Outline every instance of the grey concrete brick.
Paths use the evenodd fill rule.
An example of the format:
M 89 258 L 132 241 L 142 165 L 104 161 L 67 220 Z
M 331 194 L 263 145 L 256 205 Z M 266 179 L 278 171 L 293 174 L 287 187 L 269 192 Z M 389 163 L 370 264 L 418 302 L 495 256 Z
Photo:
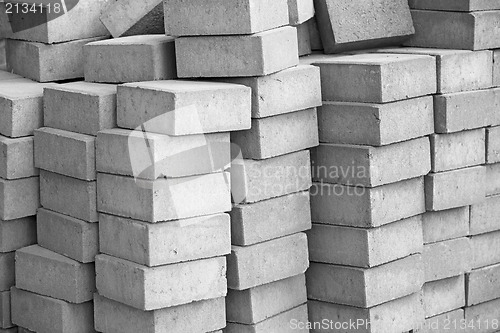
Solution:
M 250 128 L 251 100 L 251 89 L 240 85 L 214 82 L 179 81 L 171 80 L 167 81 L 132 83 L 119 86 L 117 96 L 117 122 L 119 127 L 133 129 L 143 126 L 147 132 L 151 132 L 172 135 L 184 135 L 241 130 Z
M 316 146 L 319 144 L 317 121 L 317 113 L 315 108 L 259 119 L 252 119 L 252 128 L 248 130 L 231 132 L 231 142 L 241 148 L 241 151 L 244 158 L 253 159 L 265 159 L 282 155 Z
M 16 288 L 55 298 L 77 304 L 84 303 L 93 299 L 93 294 L 95 291 L 95 271 L 93 263 L 83 264 L 51 251 L 43 248 L 37 245 L 33 245 L 16 251 Z
M 93 42 L 89 43 L 84 46 L 85 64 L 84 76 L 86 81 L 108 83 L 116 83 L 161 80 L 175 79 L 177 76 L 176 71 L 174 38 L 163 35 L 141 35 L 139 36 L 131 36 Z
M 424 249 L 422 255 L 424 266 L 425 282 L 428 282 L 440 280 L 451 277 L 460 275 L 470 270 L 472 265 L 474 245 L 469 239 L 465 237 L 456 239 L 429 244 L 424 245 Z
M 472 323 L 469 327 L 470 330 L 483 332 L 488 333 L 497 332 L 498 326 L 494 325 L 500 316 L 500 298 L 492 301 L 482 303 L 474 306 L 465 308 L 465 322 Z
M 99 131 L 110 128 L 116 127 L 116 85 L 110 85 L 86 82 L 72 82 L 44 89 L 44 126 L 50 127 L 78 133 L 92 135 L 96 136 Z
M 36 244 L 37 240 L 37 233 L 36 229 L 37 225 L 36 218 L 33 216 L 23 218 L 6 221 L 0 220 L 0 252 L 3 253 L 14 251 L 21 248 L 29 245 Z
M 175 41 L 178 76 L 183 78 L 194 77 L 221 77 L 260 76 L 272 74 L 284 69 L 298 65 L 298 45 L 296 28 L 287 26 L 250 35 L 220 36 L 179 37 Z
M 261 243 L 250 246 L 243 247 L 233 246 L 231 254 L 228 257 L 228 269 L 227 273 L 228 285 L 230 289 L 242 290 L 273 282 L 293 276 L 304 273 L 309 265 L 307 245 L 307 237 L 303 232 L 292 235 Z
M 496 163 L 494 164 L 490 164 L 486 165 L 486 196 L 493 196 L 499 194 L 500 194 L 500 163 Z
M 469 234 L 469 215 L 470 213 L 469 206 L 461 207 L 452 209 L 433 212 L 427 212 L 422 215 L 423 238 L 424 244 L 433 243 L 446 240 L 468 236 Z
M 374 188 L 351 187 L 349 186 L 314 183 L 310 191 L 311 195 L 311 201 L 312 221 L 318 223 L 359 227 L 377 227 L 406 218 L 425 213 L 424 183 L 422 177 L 385 185 Z
M 99 212 L 140 220 L 152 223 L 226 212 L 231 210 L 231 197 L 229 183 L 229 174 L 220 172 L 206 175 L 167 179 L 158 179 L 154 181 L 144 180 L 135 181 L 134 178 L 99 173 L 97 184 L 97 204 Z
M 495 126 L 497 127 L 492 127 L 486 128 L 486 163 L 491 164 L 500 162 L 500 126 Z
M 423 55 L 399 54 L 386 54 L 370 53 L 363 54 L 332 56 L 325 56 L 312 63 L 321 68 L 321 76 L 323 100 L 330 101 L 376 103 L 386 103 L 437 93 L 436 64 L 434 57 Z M 398 81 L 397 85 L 386 83 Z
M 421 255 L 417 254 L 379 266 L 367 269 L 317 263 L 312 263 L 306 274 L 308 299 L 364 308 L 370 308 L 420 291 L 424 282 L 423 265 Z
M 439 211 L 479 203 L 485 199 L 486 175 L 486 168 L 482 166 L 477 166 L 461 169 L 437 173 L 431 173 L 425 177 L 425 189 L 426 209 L 429 211 Z
M 226 325 L 225 316 L 225 307 L 224 298 L 218 298 L 190 303 L 188 304 L 150 311 L 142 311 L 112 300 L 106 298 L 97 294 L 94 295 L 94 308 L 95 324 L 96 330 L 103 332 L 116 333 L 159 333 L 168 331 L 169 333 L 204 332 L 207 330 L 219 329 Z
M 26 178 L 11 180 L 7 180 L 0 178 L 0 220 L 11 220 L 36 215 L 36 211 L 40 204 L 39 197 L 39 177 L 30 177 Z
M 500 195 L 496 195 L 485 198 L 487 199 L 480 203 L 470 206 L 470 234 L 475 235 L 500 230 L 500 226 L 498 222 L 498 217 L 500 213 Z
M 459 333 L 463 331 L 458 324 L 459 323 L 464 320 L 464 309 L 459 309 L 454 311 L 453 311 L 436 316 L 426 319 L 422 326 L 418 327 L 415 331 L 417 333 Z M 457 323 L 456 327 L 451 324 L 456 322 Z
M 434 125 L 433 102 L 432 97 L 428 96 L 383 104 L 356 103 L 342 102 L 324 102 L 322 107 L 318 108 L 319 138 L 321 142 L 329 143 L 380 146 L 408 140 L 428 135 L 434 133 Z
M 479 268 L 496 264 L 500 262 L 500 231 L 491 232 L 479 235 L 475 235 L 470 238 L 470 242 L 472 247 L 473 256 L 472 265 L 472 269 L 477 269 Z
M 378 266 L 417 253 L 421 253 L 423 249 L 422 232 L 422 216 L 416 216 L 375 228 L 366 229 L 313 223 L 313 228 L 308 233 L 310 261 L 317 262 L 368 268 Z
M 249 325 L 256 324 L 307 302 L 305 279 L 304 273 L 292 277 L 244 290 L 241 291 L 229 289 L 226 299 L 227 322 L 231 322 Z
M 94 262 L 96 256 L 99 252 L 99 223 L 91 223 L 62 214 L 42 208 L 37 211 L 37 227 L 38 243 L 40 246 L 75 260 L 82 263 L 87 263 Z
M 106 255 L 101 254 L 96 257 L 96 283 L 99 294 L 103 296 L 138 309 L 147 311 L 156 310 L 192 302 L 222 297 L 226 295 L 227 290 L 226 275 L 226 258 L 220 257 L 193 261 L 151 268 Z M 133 284 L 134 288 L 130 288 Z
M 500 282 L 500 264 L 495 264 L 497 265 L 488 266 L 472 271 L 466 275 L 467 304 L 467 306 L 470 306 L 500 298 L 500 291 L 497 284 Z
M 252 34 L 284 26 L 289 23 L 288 8 L 287 0 L 276 0 L 271 2 L 262 0 L 235 0 L 230 7 L 224 2 L 215 2 L 208 0 L 194 0 L 190 1 L 176 0 L 164 0 L 165 22 L 165 34 L 175 36 L 218 35 L 239 35 Z
M 82 39 L 49 45 L 42 43 L 8 39 L 6 51 L 7 59 L 7 68 L 15 73 L 39 82 L 47 82 L 80 78 L 84 76 L 83 68 L 85 59 L 83 50 L 85 44 L 104 39 L 106 37 L 92 38 Z
M 289 24 L 293 26 L 300 25 L 313 18 L 315 13 L 314 2 L 313 0 L 288 0 Z
M 0 135 L 0 177 L 6 179 L 16 179 L 29 177 L 38 175 L 38 170 L 35 169 L 34 164 L 33 137 L 13 138 L 4 137 Z
M 99 220 L 99 230 L 100 252 L 151 267 L 225 255 L 231 253 L 230 226 L 230 220 L 228 214 L 220 214 L 154 224 L 119 217 L 100 213 Z
M 431 169 L 430 147 L 428 137 L 412 140 L 380 147 L 334 144 L 322 144 L 311 151 L 311 157 L 313 181 L 345 185 L 372 187 L 383 185 L 426 175 Z M 483 142 L 483 153 L 484 151 L 484 140 Z
M 97 185 L 96 181 L 85 181 L 43 170 L 40 170 L 40 187 L 41 207 L 88 222 L 98 222 L 97 211 Z
M 247 246 L 304 231 L 311 228 L 311 217 L 309 192 L 299 192 L 250 204 L 242 204 L 233 206 L 231 213 L 231 244 L 241 246 Z
M 43 127 L 34 131 L 35 161 L 35 166 L 40 169 L 83 180 L 91 181 L 96 179 L 96 161 L 95 138 L 96 137 L 47 127 Z
M 0 326 L 2 329 L 6 329 L 11 328 L 14 326 L 11 321 L 11 298 L 10 291 L 2 291 L 4 292 L 0 292 Z
M 465 306 L 465 298 L 466 288 L 464 275 L 460 275 L 458 276 L 436 281 L 426 283 L 423 287 L 423 292 L 424 306 L 426 318 L 432 317 L 458 309 Z
M 0 291 L 6 291 L 10 290 L 11 286 L 15 285 L 15 252 L 11 252 L 7 253 L 0 253 Z

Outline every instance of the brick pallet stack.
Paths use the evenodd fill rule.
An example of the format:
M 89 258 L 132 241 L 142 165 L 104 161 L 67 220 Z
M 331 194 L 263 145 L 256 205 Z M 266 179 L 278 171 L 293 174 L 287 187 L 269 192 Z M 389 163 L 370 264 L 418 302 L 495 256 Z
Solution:
M 425 319 L 420 291 L 424 282 L 424 266 L 422 258 L 422 215 L 425 211 L 424 177 L 431 169 L 429 134 L 433 133 L 433 102 L 430 94 L 436 93 L 436 69 L 434 60 L 431 56 L 382 54 L 357 54 L 357 55 L 323 56 L 305 60 L 316 64 L 321 70 L 323 105 L 319 110 L 320 146 L 312 153 L 313 185 L 311 192 L 311 203 L 313 227 L 309 234 L 311 266 L 306 275 L 308 292 L 310 321 L 320 323 L 325 318 L 333 321 L 332 331 L 340 325 L 354 321 L 361 332 L 402 332 L 412 330 Z M 318 326 L 313 332 L 321 331 Z
M 8 70 L 39 82 L 47 82 L 71 79 L 83 77 L 83 55 L 82 48 L 86 43 L 106 38 L 110 35 L 104 26 L 100 21 L 99 17 L 110 1 L 106 0 L 100 1 L 88 0 L 72 1 L 67 7 L 64 2 L 50 2 L 39 0 L 25 0 L 11 3 L 0 3 L 0 37 L 6 38 L 6 57 Z
M 232 250 L 228 262 L 227 332 L 284 332 L 289 330 L 290 321 L 306 322 L 307 314 L 304 272 L 308 266 L 306 235 L 301 232 L 310 228 L 309 190 L 310 184 L 310 158 L 307 149 L 318 144 L 316 108 L 321 103 L 318 70 L 311 66 L 298 66 L 297 29 L 288 26 L 289 20 L 287 0 L 269 2 L 241 0 L 231 7 L 206 1 L 193 1 L 165 0 L 166 33 L 177 36 L 176 47 L 178 75 L 185 78 L 210 78 L 219 81 L 246 85 L 252 88 L 252 130 L 231 133 L 231 141 L 241 152 L 244 159 L 232 163 L 231 172 L 233 196 L 236 200 L 231 215 Z
M 85 77 L 87 81 L 125 83 L 117 87 L 117 124 L 119 128 L 101 131 L 98 135 L 96 150 L 97 164 L 100 255 L 96 257 L 97 291 L 95 295 L 95 329 L 101 332 L 211 332 L 225 328 L 226 262 L 225 256 L 230 252 L 230 225 L 228 213 L 231 202 L 229 182 L 230 148 L 229 131 L 250 128 L 251 93 L 249 88 L 239 85 L 220 83 L 168 80 L 176 77 L 176 69 L 173 38 L 159 35 L 143 35 L 91 43 L 85 47 L 86 61 Z M 114 61 L 121 56 L 123 61 Z
M 0 159 L 1 206 L 0 213 L 0 259 L 1 264 L 0 293 L 1 302 L 0 323 L 0 332 L 15 332 L 15 318 L 11 317 L 10 289 L 15 283 L 15 251 L 26 246 L 36 243 L 36 212 L 39 205 L 39 183 L 38 170 L 34 167 L 33 144 L 33 131 L 43 124 L 43 89 L 54 84 L 43 84 L 22 78 L 17 75 L 1 71 L 0 76 L 0 109 L 2 110 L 0 118 L 0 144 L 2 152 Z

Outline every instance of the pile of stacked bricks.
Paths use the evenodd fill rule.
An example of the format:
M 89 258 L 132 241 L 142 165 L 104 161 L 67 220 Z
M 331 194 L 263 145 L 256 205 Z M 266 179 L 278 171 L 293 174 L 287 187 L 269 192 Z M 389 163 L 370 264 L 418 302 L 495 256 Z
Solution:
M 500 332 L 500 6 L 500 1 L 460 0 L 272 0 L 209 1 L 205 0 L 83 0 L 77 1 L 13 0 L 0 3 L 0 38 L 5 38 L 6 71 L 0 71 L 0 332 L 76 333 L 197 332 L 203 333 L 360 332 L 378 333 L 433 332 Z M 37 13 L 23 12 L 24 4 Z

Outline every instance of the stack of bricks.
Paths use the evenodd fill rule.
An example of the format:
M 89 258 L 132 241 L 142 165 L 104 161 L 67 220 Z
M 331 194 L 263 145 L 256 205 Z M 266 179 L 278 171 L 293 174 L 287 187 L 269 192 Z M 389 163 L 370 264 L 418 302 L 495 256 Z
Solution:
M 231 214 L 231 234 L 232 250 L 228 260 L 227 326 L 225 332 L 283 332 L 289 329 L 291 321 L 307 322 L 307 302 L 304 273 L 308 266 L 307 240 L 304 231 L 310 228 L 309 189 L 311 185 L 309 148 L 318 144 L 316 107 L 321 104 L 319 70 L 311 66 L 298 66 L 298 46 L 296 29 L 287 25 L 290 21 L 287 0 L 259 1 L 239 0 L 230 7 L 221 2 L 165 0 L 166 34 L 177 36 L 176 47 L 178 75 L 184 78 L 210 78 L 217 81 L 248 86 L 252 88 L 252 126 L 250 130 L 231 132 L 234 155 L 241 155 L 244 159 L 232 161 L 231 180 L 234 202 Z M 306 20 L 308 15 L 291 0 L 291 8 Z
M 110 35 L 99 18 L 103 10 L 108 6 L 109 0 L 96 1 L 92 0 L 86 0 L 74 1 L 66 6 L 65 2 L 33 0 L 15 0 L 8 3 L 0 2 L 0 37 L 6 38 L 6 57 L 8 70 L 39 82 L 48 82 L 79 78 L 83 76 L 83 45 L 89 42 L 106 38 Z
M 15 265 L 15 251 L 19 249 L 36 243 L 36 213 L 39 206 L 39 174 L 34 164 L 34 130 L 40 127 L 43 122 L 43 89 L 54 84 L 44 84 L 25 79 L 15 74 L 0 71 L 0 107 L 1 111 L 0 122 L 0 144 L 2 153 L 0 159 L 1 208 L 0 213 L 0 256 L 1 266 L 0 287 L 1 306 L 0 317 L 0 332 L 16 332 L 15 321 L 11 314 L 10 288 L 15 285 L 16 272 Z M 16 313 L 13 308 L 12 314 Z
M 173 38 L 161 35 L 141 35 L 89 43 L 85 48 L 85 77 L 86 81 L 122 83 L 117 88 L 117 128 L 99 131 L 96 142 L 97 206 L 99 213 L 99 233 L 100 253 L 96 258 L 95 329 L 100 332 L 217 332 L 226 326 L 225 313 L 225 299 L 227 288 L 225 255 L 230 253 L 230 220 L 227 212 L 231 210 L 230 179 L 228 169 L 231 159 L 229 132 L 250 128 L 251 97 L 250 87 L 227 83 L 167 80 L 176 78 L 176 67 Z M 123 57 L 121 62 L 112 61 L 118 57 Z
M 353 322 L 357 330 L 365 332 L 405 332 L 414 329 L 425 320 L 421 292 L 424 276 L 422 229 L 422 215 L 425 211 L 424 176 L 431 170 L 430 143 L 428 136 L 434 131 L 432 94 L 436 93 L 436 67 L 434 58 L 422 55 L 372 54 L 353 54 L 355 55 L 322 56 L 305 59 L 320 68 L 324 103 L 318 114 L 321 145 L 312 153 L 313 187 L 311 191 L 311 203 L 313 227 L 309 234 L 310 268 L 306 274 L 310 322 L 322 323 L 323 319 L 330 321 L 331 330 L 338 329 Z M 320 332 L 320 328 L 316 326 L 313 332 Z

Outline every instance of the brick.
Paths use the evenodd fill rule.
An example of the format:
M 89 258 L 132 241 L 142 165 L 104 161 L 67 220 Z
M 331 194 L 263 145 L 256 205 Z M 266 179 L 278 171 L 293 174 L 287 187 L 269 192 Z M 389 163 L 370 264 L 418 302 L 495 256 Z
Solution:
M 314 0 L 288 0 L 289 24 L 293 26 L 299 25 L 304 23 L 314 17 L 315 11 L 314 4 Z
M 97 211 L 97 186 L 96 181 L 85 181 L 43 170 L 40 170 L 40 187 L 41 207 L 88 222 L 98 222 Z
M 492 127 L 486 128 L 486 163 L 491 164 L 500 162 L 500 126 L 495 126 L 497 127 Z
M 460 275 L 470 270 L 473 258 L 472 252 L 474 247 L 472 242 L 466 237 L 424 245 L 424 249 L 422 255 L 424 266 L 425 282 L 428 282 L 440 280 L 451 277 Z
M 8 253 L 0 253 L 0 291 L 8 291 L 11 286 L 15 285 L 15 252 L 10 252 Z
M 39 82 L 47 82 L 80 78 L 84 76 L 83 68 L 84 64 L 84 56 L 83 49 L 85 44 L 103 39 L 105 37 L 90 38 L 49 45 L 36 42 L 23 41 L 7 39 L 6 47 L 7 61 L 7 69 L 15 73 Z
M 24 290 L 78 304 L 92 300 L 95 289 L 95 272 L 93 263 L 83 264 L 51 251 L 43 248 L 37 245 L 33 245 L 16 251 L 16 287 Z
M 33 130 L 43 126 L 43 88 L 55 85 L 51 83 L 47 84 L 42 84 L 24 79 L 19 81 L 0 81 L 0 107 L 3 111 L 3 120 L 0 125 L 0 134 L 9 137 L 19 137 L 33 135 Z
M 261 76 L 271 74 L 290 67 L 298 65 L 298 48 L 297 33 L 295 28 L 287 26 L 250 35 L 222 36 L 181 37 L 175 40 L 178 76 L 183 78 L 194 77 L 220 77 Z M 204 26 L 206 21 L 202 20 L 203 24 Z
M 320 322 L 324 319 L 330 321 L 342 323 L 346 323 L 355 322 L 354 331 L 362 333 L 376 333 L 380 332 L 389 333 L 398 333 L 411 330 L 424 322 L 424 313 L 422 299 L 419 292 L 390 302 L 385 303 L 369 309 L 365 309 L 330 303 L 311 300 L 308 304 L 309 310 L 309 321 L 314 322 Z M 321 332 L 321 330 L 313 330 L 313 332 Z
M 304 273 L 309 265 L 307 246 L 307 239 L 305 233 L 298 233 L 293 235 L 284 237 L 266 242 L 244 247 L 233 246 L 231 253 L 228 257 L 228 269 L 227 273 L 228 285 L 230 289 L 242 290 L 273 282 L 293 276 Z
M 85 66 L 84 73 L 85 81 L 108 83 L 116 83 L 161 80 L 176 79 L 175 51 L 174 38 L 162 35 L 141 35 L 139 36 L 131 36 L 93 42 L 86 44 L 84 48 Z M 116 61 L 119 57 L 120 61 Z
M 423 287 L 423 292 L 424 306 L 426 318 L 433 317 L 465 306 L 465 279 L 463 274 L 458 276 L 436 281 L 426 283 Z
M 308 232 L 309 254 L 310 260 L 314 262 L 361 267 L 366 268 L 378 266 L 417 253 L 421 253 L 423 249 L 422 234 L 422 220 L 420 215 L 376 228 L 367 229 L 319 224 L 313 224 L 313 228 Z
M 432 96 L 418 98 L 383 104 L 354 103 L 344 102 L 324 102 L 322 107 L 318 108 L 319 142 L 343 144 L 381 146 L 425 136 L 434 133 L 434 126 L 433 103 Z
M 16 139 L 5 137 L 0 135 L 0 177 L 6 179 L 16 179 L 29 177 L 38 175 L 38 170 L 35 169 L 34 164 L 33 137 L 14 138 Z
M 39 333 L 67 333 L 88 333 L 95 332 L 93 318 L 93 302 L 87 302 L 79 304 L 75 304 L 25 291 L 13 287 L 11 291 L 12 299 L 12 319 L 13 323 Z
M 247 246 L 304 231 L 311 228 L 311 217 L 309 191 L 294 193 L 280 197 L 270 199 L 251 204 L 245 204 L 235 205 L 231 212 L 231 244 L 241 246 Z M 273 224 L 268 222 L 273 220 Z
M 110 128 L 116 127 L 116 86 L 103 84 L 84 82 L 72 82 L 44 89 L 44 126 L 50 127 L 78 133 L 96 136 L 99 131 Z
M 46 8 L 35 15 L 31 12 L 24 14 L 18 12 L 13 15 L 7 20 L 1 20 L 0 29 L 6 38 L 38 42 L 50 44 L 101 36 L 109 36 L 107 29 L 100 21 L 99 17 L 103 11 L 111 2 L 110 0 L 104 0 L 97 3 L 92 0 L 80 0 L 76 3 L 67 3 L 68 11 L 61 10 L 57 13 L 53 2 L 48 1 L 28 0 L 24 3 L 33 4 L 52 4 L 51 11 Z M 44 23 L 32 27 L 33 17 L 37 17 L 36 22 Z M 4 5 L 1 6 L 0 12 L 5 13 Z
M 469 206 L 433 212 L 427 212 L 422 215 L 423 238 L 424 244 L 433 243 L 456 238 L 464 237 L 469 235 Z
M 428 0 L 410 0 L 409 2 L 410 8 L 415 9 L 438 10 L 448 11 L 467 12 L 480 11 L 489 10 L 500 9 L 500 2 L 497 0 L 492 1 L 488 0 L 442 0 L 438 1 Z
M 240 148 L 244 158 L 255 159 L 265 159 L 282 155 L 316 146 L 319 144 L 317 124 L 317 113 L 315 108 L 259 119 L 252 119 L 252 128 L 248 130 L 233 132 L 231 134 L 231 142 Z
M 473 257 L 472 264 L 472 269 L 475 269 L 495 264 L 500 263 L 500 231 L 491 232 L 479 235 L 475 235 L 470 238 L 471 245 L 474 258 Z
M 356 49 L 364 49 L 381 45 L 391 45 L 398 44 L 414 33 L 414 30 L 409 9 L 407 2 L 402 0 L 394 1 L 383 0 L 355 2 L 348 1 L 315 0 L 316 14 L 324 47 L 326 53 L 336 53 Z
M 315 300 L 364 308 L 368 308 L 415 293 L 419 292 L 424 282 L 422 259 L 420 255 L 414 255 L 369 269 L 317 263 L 312 262 L 306 274 L 308 298 Z
M 493 196 L 499 194 L 500 194 L 500 163 L 496 163 L 494 164 L 490 164 L 486 165 L 486 195 L 489 196 Z
M 426 319 L 425 323 L 421 324 L 423 325 L 419 327 L 413 332 L 420 333 L 459 333 L 464 331 L 458 325 L 454 326 L 452 323 L 459 323 L 464 320 L 464 309 L 459 309 L 454 311 L 446 313 Z
M 481 166 L 467 168 L 437 173 L 431 173 L 425 177 L 425 186 L 426 208 L 429 211 L 436 211 L 449 209 L 479 203 L 485 199 L 486 168 Z
M 226 299 L 227 322 L 231 322 L 249 325 L 256 324 L 307 302 L 307 298 L 304 274 L 291 277 L 241 291 L 229 289 Z
M 404 181 L 373 188 L 351 187 L 342 185 L 314 183 L 310 191 L 311 195 L 311 201 L 312 221 L 318 223 L 368 228 L 381 226 L 399 220 L 421 214 L 425 212 L 424 185 L 422 177 Z
M 500 86 L 500 49 L 495 49 L 497 50 L 493 50 L 493 86 Z
M 251 77 L 228 78 L 218 79 L 225 82 L 244 85 L 252 88 L 252 118 L 263 118 L 306 109 L 316 107 L 322 105 L 321 97 L 320 74 L 319 68 L 309 65 L 300 65 L 295 67 L 289 68 L 270 75 Z
M 0 196 L 1 200 L 0 205 L 0 220 L 11 220 L 36 215 L 36 211 L 39 206 L 39 182 L 38 177 L 29 177 L 20 179 L 10 180 L 0 179 Z
M 435 128 L 436 133 L 450 133 L 473 129 L 493 125 L 497 125 L 499 121 L 496 110 L 500 104 L 500 89 L 490 89 L 439 95 L 434 96 Z
M 491 51 L 476 51 L 460 50 L 438 49 L 407 47 L 399 48 L 386 48 L 377 50 L 377 52 L 386 53 L 416 54 L 425 55 L 430 55 L 436 58 L 438 93 L 442 94 L 483 89 L 492 87 L 492 76 L 491 65 L 493 60 Z
M 309 28 L 309 23 L 305 22 L 295 27 L 297 28 L 298 51 L 299 58 L 300 57 L 305 56 L 310 54 L 312 53 L 311 46 Z
M 145 132 L 139 130 L 112 129 L 102 131 L 98 134 L 96 144 L 96 171 L 152 180 L 163 177 L 181 177 L 205 174 L 223 170 L 231 164 L 231 146 L 229 133 L 217 133 L 202 135 L 171 136 Z
M 226 325 L 225 318 L 225 309 L 224 298 L 219 298 L 196 302 L 173 307 L 150 311 L 142 311 L 95 294 L 94 297 L 94 304 L 95 326 L 96 330 L 103 332 L 132 333 L 140 332 L 147 333 L 158 333 L 167 331 L 172 333 L 193 332 L 199 332 L 221 328 Z
M 164 34 L 164 16 L 162 0 L 149 0 L 138 2 L 136 1 L 126 0 L 114 2 L 105 9 L 100 17 L 100 19 L 112 36 L 116 38 L 121 36 L 134 35 L 157 34 Z
M 103 214 L 99 215 L 99 230 L 100 252 L 131 261 L 139 264 L 151 267 L 225 255 L 230 253 L 231 249 L 230 230 L 230 222 L 228 214 L 220 214 L 154 224 Z
M 141 310 L 155 310 L 193 302 L 225 296 L 227 287 L 225 274 L 226 270 L 226 258 L 220 257 L 193 261 L 151 268 L 106 255 L 101 254 L 96 257 L 96 284 L 100 295 Z M 129 288 L 132 284 L 135 288 Z
M 228 173 L 216 173 L 200 176 L 196 176 L 168 179 L 158 179 L 154 181 L 142 181 L 136 182 L 133 178 L 99 173 L 97 182 L 98 200 L 97 205 L 100 212 L 131 218 L 153 223 L 225 212 L 231 210 L 231 202 Z
M 500 282 L 500 264 L 495 265 L 489 266 L 472 271 L 466 275 L 467 304 L 467 306 L 470 306 L 500 298 L 500 291 L 497 284 Z
M 94 262 L 96 256 L 99 252 L 99 223 L 90 223 L 65 215 L 42 208 L 37 211 L 37 227 L 38 243 L 40 246 L 75 260 L 82 263 L 87 263 Z
M 437 93 L 436 64 L 434 57 L 422 55 L 398 54 L 382 54 L 372 53 L 368 54 L 347 55 L 326 57 L 313 63 L 321 68 L 321 80 L 323 100 L 332 101 L 375 103 L 385 103 Z M 390 82 L 398 82 L 398 85 L 388 84 Z
M 470 206 L 470 234 L 475 235 L 500 230 L 500 226 L 498 222 L 498 217 L 500 213 L 500 194 L 495 196 L 491 196 L 486 198 L 486 200 L 480 203 Z
M 465 308 L 465 322 L 470 323 L 468 327 L 469 329 L 473 329 L 473 332 L 477 330 L 486 333 L 497 332 L 498 328 L 499 327 L 495 325 L 500 317 L 500 298 L 492 301 L 482 303 L 474 306 Z
M 7 221 L 0 221 L 0 252 L 3 253 L 14 251 L 23 247 L 37 243 L 36 220 L 34 217 L 26 217 Z
M 316 17 L 313 17 L 312 19 L 308 21 L 309 27 L 310 36 L 311 44 L 311 49 L 316 51 L 323 50 L 323 47 L 320 34 L 318 28 L 317 21 Z
M 420 10 L 411 10 L 412 17 L 415 29 L 415 34 L 404 44 L 410 46 L 453 49 L 480 50 L 498 48 L 500 45 L 500 29 L 496 28 L 495 22 L 500 19 L 500 11 L 495 10 L 489 11 L 477 11 L 468 13 L 460 12 Z
M 14 326 L 11 321 L 11 298 L 10 291 L 3 291 L 5 292 L 0 292 L 0 327 L 4 329 L 9 328 Z
M 251 88 L 226 83 L 210 82 L 176 81 L 168 81 L 131 83 L 119 86 L 117 96 L 117 122 L 119 127 L 131 129 L 135 129 L 142 126 L 149 132 L 172 135 L 183 135 L 218 132 L 225 132 L 250 128 L 251 98 Z
M 233 197 L 237 198 L 239 202 L 252 203 L 301 191 L 308 190 L 311 186 L 311 174 L 310 155 L 309 151 L 305 150 L 264 160 L 252 160 L 246 159 L 233 161 L 231 168 L 231 182 Z
M 355 186 L 374 187 L 426 175 L 431 169 L 429 138 L 417 139 L 381 147 L 335 144 L 322 144 L 311 151 L 313 181 Z
M 165 22 L 165 34 L 173 36 L 221 35 L 238 35 L 253 34 L 287 25 L 289 21 L 287 0 L 278 0 L 270 2 L 261 0 L 238 0 L 234 2 L 232 6 L 227 6 L 227 3 L 204 0 L 182 1 L 184 0 L 164 0 Z
M 480 165 L 485 163 L 485 129 L 472 130 L 447 134 L 434 134 L 430 136 L 431 150 L 432 172 L 437 172 L 446 171 L 473 166 Z
M 231 333 L 255 333 L 278 332 L 286 328 L 288 329 L 291 327 L 291 323 L 295 320 L 295 321 L 304 323 L 308 321 L 307 304 L 304 304 L 293 309 L 289 310 L 256 324 L 250 325 L 228 322 L 224 332 Z
M 35 166 L 40 169 L 83 180 L 91 181 L 96 179 L 96 165 L 95 138 L 96 137 L 47 127 L 43 127 L 34 131 L 35 159 Z

